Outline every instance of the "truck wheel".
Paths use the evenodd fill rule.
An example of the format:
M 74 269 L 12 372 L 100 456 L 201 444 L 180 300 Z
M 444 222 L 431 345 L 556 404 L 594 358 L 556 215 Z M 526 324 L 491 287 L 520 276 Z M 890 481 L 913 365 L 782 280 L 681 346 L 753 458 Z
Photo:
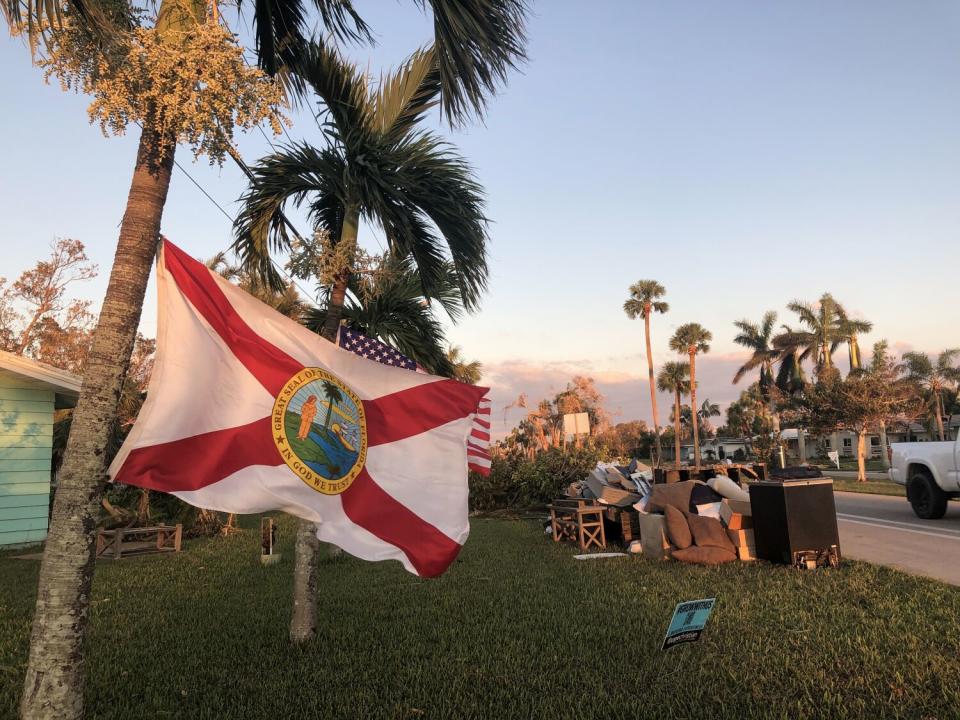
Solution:
M 923 519 L 941 519 L 946 513 L 948 497 L 946 493 L 939 488 L 931 476 L 923 470 L 913 472 L 907 483 L 907 492 L 908 498 L 916 515 Z

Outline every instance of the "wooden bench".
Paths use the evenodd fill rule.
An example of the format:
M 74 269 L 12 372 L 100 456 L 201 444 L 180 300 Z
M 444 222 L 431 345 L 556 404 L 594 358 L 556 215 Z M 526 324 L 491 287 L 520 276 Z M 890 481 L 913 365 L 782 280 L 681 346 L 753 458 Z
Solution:
M 98 528 L 96 548 L 96 557 L 111 557 L 116 560 L 128 555 L 167 552 L 177 552 L 181 551 L 182 531 L 182 524 L 174 526 L 124 527 L 113 529 Z
M 550 505 L 552 535 L 555 542 L 563 540 L 573 540 L 577 542 L 582 551 L 594 545 L 602 549 L 606 548 L 606 544 L 603 517 L 605 507 L 583 499 L 564 498 L 556 500 Z

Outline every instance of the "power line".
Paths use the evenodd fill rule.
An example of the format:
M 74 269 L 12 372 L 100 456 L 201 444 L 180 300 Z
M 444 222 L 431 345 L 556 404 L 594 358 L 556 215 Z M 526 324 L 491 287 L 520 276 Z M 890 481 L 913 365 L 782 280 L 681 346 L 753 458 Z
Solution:
M 174 164 L 228 220 L 235 224 L 235 218 L 214 198 L 210 194 L 175 158 Z M 303 288 L 289 273 L 272 258 L 268 258 L 273 266 L 295 286 L 299 290 L 308 298 L 313 297 L 311 293 Z M 242 162 L 242 157 L 238 162 Z

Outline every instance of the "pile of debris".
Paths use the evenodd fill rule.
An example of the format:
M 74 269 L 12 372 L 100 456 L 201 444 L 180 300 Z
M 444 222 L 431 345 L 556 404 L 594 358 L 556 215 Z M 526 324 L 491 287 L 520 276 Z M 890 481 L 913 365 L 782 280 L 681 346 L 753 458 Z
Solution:
M 831 480 L 827 479 L 766 479 L 765 465 L 716 465 L 698 469 L 660 470 L 634 461 L 627 467 L 600 462 L 583 481 L 573 482 L 566 490 L 566 496 L 551 503 L 550 531 L 555 541 L 569 539 L 578 542 L 582 550 L 606 548 L 608 541 L 621 541 L 630 552 L 656 559 L 674 559 L 685 562 L 710 565 L 761 558 L 802 567 L 836 565 L 840 560 Z M 761 551 L 758 556 L 757 534 L 761 534 Z

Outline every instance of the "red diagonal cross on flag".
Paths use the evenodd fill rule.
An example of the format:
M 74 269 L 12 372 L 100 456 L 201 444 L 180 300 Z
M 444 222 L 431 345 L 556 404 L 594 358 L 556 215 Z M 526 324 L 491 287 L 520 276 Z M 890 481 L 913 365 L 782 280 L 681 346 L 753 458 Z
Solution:
M 318 536 L 363 559 L 397 559 L 417 575 L 434 576 L 446 570 L 468 536 L 466 467 L 488 468 L 489 412 L 486 389 L 373 362 L 336 347 L 238 289 L 165 240 L 158 264 L 159 314 L 157 358 L 146 401 L 132 431 L 109 469 L 112 480 L 174 494 L 193 505 L 226 512 L 251 513 L 280 510 L 318 522 Z

